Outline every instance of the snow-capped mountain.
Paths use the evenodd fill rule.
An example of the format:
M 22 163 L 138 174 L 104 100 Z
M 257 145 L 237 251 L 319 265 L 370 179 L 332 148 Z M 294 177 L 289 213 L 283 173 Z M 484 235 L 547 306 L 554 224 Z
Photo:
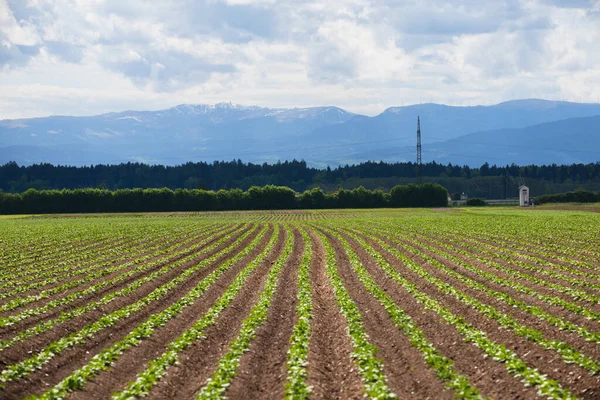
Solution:
M 89 117 L 51 116 L 50 117 L 0 121 L 0 162 L 14 160 L 22 164 L 45 162 L 57 164 L 71 164 L 114 163 L 132 161 L 173 164 L 202 159 L 230 159 L 240 157 L 240 153 L 269 151 L 275 142 L 279 146 L 288 144 L 297 145 L 300 138 L 318 128 L 345 123 L 356 115 L 336 107 L 290 108 L 270 108 L 223 103 L 213 105 L 197 104 L 182 104 L 168 109 L 156 111 L 133 111 L 115 112 Z
M 479 165 L 482 159 L 499 164 L 522 162 L 538 163 L 552 161 L 554 154 L 560 154 L 560 159 L 575 162 L 599 161 L 600 156 L 587 150 L 600 147 L 600 129 L 597 118 L 587 118 L 600 115 L 600 104 L 581 104 L 530 99 L 506 102 L 493 106 L 457 107 L 434 104 L 424 104 L 401 107 L 391 107 L 375 117 L 354 114 L 337 107 L 285 108 L 271 108 L 223 103 L 208 105 L 183 104 L 160 111 L 125 111 L 85 117 L 53 116 L 49 117 L 0 121 L 0 163 L 16 161 L 20 164 L 45 163 L 79 165 L 116 163 L 132 161 L 171 165 L 188 162 L 238 159 L 254 162 L 301 159 L 318 166 L 354 163 L 369 160 L 404 161 L 413 160 L 417 114 L 421 117 L 424 160 Z M 520 134 L 528 134 L 527 143 L 543 143 L 545 150 L 557 146 L 556 152 L 537 153 L 533 151 L 521 151 L 517 158 L 514 145 L 508 145 Z M 467 146 L 460 138 L 468 134 L 464 140 L 477 142 L 477 136 L 490 145 Z M 586 149 L 574 148 L 582 141 L 568 138 L 585 137 Z M 584 118 L 575 122 L 554 123 L 569 118 Z M 552 123 L 535 129 L 522 129 L 545 123 Z

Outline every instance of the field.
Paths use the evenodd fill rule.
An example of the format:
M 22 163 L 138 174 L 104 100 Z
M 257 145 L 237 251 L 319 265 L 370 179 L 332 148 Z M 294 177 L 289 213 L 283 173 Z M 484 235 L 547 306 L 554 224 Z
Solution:
M 33 216 L 0 218 L 0 398 L 128 399 L 146 396 L 153 399 L 228 398 L 242 399 L 301 398 L 327 399 L 394 398 L 600 399 L 600 213 L 582 210 L 484 208 L 480 209 L 364 210 Z

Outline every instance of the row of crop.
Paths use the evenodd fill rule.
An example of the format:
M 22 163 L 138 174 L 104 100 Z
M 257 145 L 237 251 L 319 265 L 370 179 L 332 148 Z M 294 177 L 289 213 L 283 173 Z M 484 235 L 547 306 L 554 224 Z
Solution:
M 546 338 L 543 332 L 520 324 L 517 320 L 489 305 L 482 303 L 479 301 L 438 278 L 434 277 L 423 268 L 409 258 L 404 254 L 375 236 L 374 240 L 386 250 L 395 256 L 407 268 L 414 272 L 423 279 L 437 288 L 440 292 L 453 297 L 490 319 L 495 321 L 504 328 L 511 330 L 516 334 L 534 343 L 547 350 L 552 350 L 559 354 L 566 363 L 574 363 L 586 370 L 591 374 L 596 374 L 600 373 L 600 364 L 591 357 L 584 354 L 572 346 L 559 340 L 554 340 Z M 356 240 L 373 254 L 377 251 L 362 239 L 354 236 Z M 424 257 L 425 260 L 431 261 L 431 257 Z M 384 234 L 389 237 L 389 231 Z
M 382 305 L 395 326 L 409 338 L 411 345 L 419 351 L 427 365 L 435 371 L 436 376 L 455 392 L 455 397 L 466 399 L 481 399 L 478 390 L 469 383 L 467 378 L 456 371 L 452 361 L 440 353 L 431 342 L 427 340 L 426 336 L 409 315 L 401 308 L 393 300 L 377 283 L 370 275 L 346 240 L 335 231 L 328 230 L 341 244 L 350 261 L 350 265 L 357 276 L 369 293 L 375 297 Z M 360 240 L 366 251 L 374 257 L 377 261 L 381 262 L 380 258 Z
M 458 248 L 465 248 L 478 256 L 485 256 L 489 261 L 498 258 L 522 269 L 539 274 L 564 281 L 576 286 L 592 288 L 596 290 L 600 290 L 600 283 L 582 279 L 580 278 L 598 279 L 599 275 L 586 272 L 549 262 L 530 257 L 535 264 L 523 261 L 518 258 L 524 258 L 527 256 L 515 254 L 512 250 L 504 248 L 497 248 L 485 243 L 470 241 L 464 239 L 456 240 L 450 240 L 438 237 L 436 239 L 440 242 L 444 242 Z M 573 277 L 562 273 L 553 271 L 553 269 L 563 271 L 582 278 Z
M 575 257 L 590 261 L 597 261 L 600 256 L 600 253 L 597 248 L 593 243 L 585 243 L 580 240 L 575 240 L 565 237 L 565 233 L 562 229 L 555 232 L 556 239 L 552 240 L 548 239 L 549 234 L 539 235 L 529 234 L 524 237 L 518 237 L 504 232 L 500 233 L 495 230 L 473 232 L 463 228 L 455 233 L 467 236 L 472 236 L 499 243 L 505 243 L 511 247 L 534 252 L 549 253 L 551 257 L 556 257 L 556 254 L 561 254 L 566 257 Z M 579 232 L 577 238 L 586 237 L 586 232 Z M 552 228 L 548 228 L 548 232 L 552 232 Z
M 133 246 L 137 243 L 142 244 L 146 241 L 146 237 L 156 238 L 161 235 L 168 237 L 164 231 L 151 229 L 139 232 L 135 235 L 128 235 L 123 239 L 107 241 L 101 245 L 92 245 L 82 249 L 76 247 L 66 251 L 57 248 L 56 257 L 42 258 L 27 267 L 19 266 L 17 270 L 9 270 L 5 271 L 5 277 L 3 287 L 18 286 L 18 282 L 25 282 L 37 279 L 45 274 L 56 274 L 75 270 L 79 267 L 96 263 L 99 253 L 104 260 L 122 253 L 122 249 Z M 113 234 L 118 237 L 118 231 Z M 180 235 L 172 235 L 176 237 Z
M 413 254 L 428 262 L 441 272 L 463 283 L 472 289 L 486 294 L 512 307 L 517 308 L 557 327 L 561 330 L 573 332 L 582 337 L 587 341 L 596 343 L 600 343 L 600 334 L 589 330 L 586 328 L 554 315 L 537 306 L 530 305 L 522 301 L 516 299 L 506 292 L 494 290 L 484 284 L 459 273 L 440 262 L 435 258 L 413 246 L 394 238 L 401 235 L 397 230 L 384 230 L 380 234 L 402 249 L 402 254 Z M 381 244 L 381 239 L 377 237 L 372 238 Z M 442 252 L 436 252 L 437 255 L 441 256 Z
M 440 236 L 455 242 L 465 242 L 470 244 L 470 246 L 482 247 L 492 251 L 511 255 L 516 258 L 527 260 L 536 264 L 545 266 L 591 279 L 600 279 L 600 267 L 587 262 L 570 258 L 557 256 L 557 253 L 548 253 L 540 250 L 532 252 L 520 246 L 516 246 L 505 240 L 499 242 L 483 241 L 478 238 L 465 236 L 454 233 L 447 233 Z
M 502 274 L 506 274 L 518 280 L 524 280 L 547 288 L 553 291 L 563 293 L 577 300 L 589 301 L 595 304 L 600 302 L 600 296 L 576 289 L 544 280 L 529 274 L 521 272 L 505 266 L 500 263 L 494 262 L 471 252 L 442 242 L 430 236 L 428 240 L 435 242 L 435 245 L 448 249 L 469 258 L 475 259 L 484 263 L 486 266 L 496 270 Z M 411 228 L 410 231 L 414 231 L 416 230 Z
M 449 261 L 472 273 L 481 276 L 485 280 L 524 294 L 529 295 L 545 302 L 551 305 L 560 307 L 595 321 L 600 322 L 600 314 L 580 305 L 566 300 L 560 297 L 541 293 L 527 286 L 523 285 L 516 281 L 504 278 L 474 266 L 458 257 L 452 254 L 456 250 L 448 246 L 444 252 L 441 248 L 429 245 L 424 241 L 420 241 L 416 247 L 420 247 Z M 468 259 L 470 254 L 464 253 L 456 252 Z
M 95 257 L 91 259 L 88 263 L 74 264 L 33 275 L 26 279 L 7 282 L 3 287 L 17 287 L 9 292 L 0 293 L 0 300 L 56 283 L 61 282 L 80 275 L 86 275 L 81 279 L 65 282 L 61 286 L 67 289 L 71 288 L 118 271 L 132 264 L 125 263 L 119 264 L 122 260 L 139 260 L 143 262 L 145 258 L 143 254 L 147 255 L 165 248 L 173 250 L 177 248 L 181 238 L 165 235 L 161 235 L 148 242 L 143 241 L 124 248 L 119 247 L 106 249 L 94 250 Z M 193 241 L 195 237 L 188 237 L 181 246 L 185 245 Z M 62 290 L 53 288 L 56 294 Z M 36 282 L 27 284 L 30 280 L 36 280 Z
M 522 210 L 503 210 L 499 212 L 490 210 L 467 210 L 460 212 L 461 218 L 457 218 L 457 211 L 443 214 L 433 213 L 428 216 L 420 216 L 414 215 L 402 220 L 402 225 L 408 230 L 412 231 L 436 234 L 450 231 L 469 236 L 487 238 L 491 240 L 501 242 L 504 238 L 524 244 L 528 243 L 543 246 L 554 244 L 561 248 L 577 252 L 583 250 L 589 250 L 598 251 L 596 243 L 599 239 L 597 225 L 600 219 L 591 213 L 587 215 L 570 213 L 561 211 L 552 213 L 540 211 L 533 213 L 524 214 Z
M 588 293 L 582 290 L 577 289 L 547 281 L 530 274 L 524 273 L 506 266 L 500 263 L 492 261 L 484 257 L 472 252 L 443 242 L 435 239 L 429 239 L 438 247 L 450 250 L 470 259 L 474 259 L 499 272 L 514 278 L 547 288 L 553 291 L 567 295 L 576 300 L 588 301 L 594 304 L 600 303 L 600 296 Z
M 60 399 L 65 397 L 67 393 L 81 388 L 92 378 L 102 371 L 107 370 L 116 362 L 123 353 L 132 347 L 141 345 L 144 340 L 151 338 L 157 328 L 163 327 L 168 321 L 177 317 L 183 310 L 196 302 L 218 279 L 223 273 L 249 255 L 261 241 L 266 232 L 266 223 L 257 238 L 242 250 L 222 264 L 176 302 L 161 312 L 153 315 L 140 324 L 121 340 L 106 348 L 96 355 L 84 366 L 76 370 L 66 378 L 38 398 L 43 399 Z M 227 295 L 232 296 L 231 289 L 237 281 L 242 280 L 241 285 L 245 282 L 244 278 L 237 279 L 241 277 L 247 277 L 267 257 L 280 234 L 280 230 L 277 225 L 267 245 L 256 258 L 249 263 L 242 271 L 226 291 Z M 152 386 L 155 381 L 151 379 L 156 375 L 161 376 L 171 364 L 177 361 L 177 355 L 175 352 L 173 362 L 155 368 L 151 370 L 147 369 L 147 376 L 142 380 L 138 380 L 140 385 L 144 387 L 148 385 Z M 195 331 L 187 330 L 185 338 L 189 338 L 194 335 Z M 198 339 L 201 335 L 201 331 L 194 336 Z M 177 348 L 170 351 L 177 352 Z M 223 299 L 224 294 L 217 303 Z
M 63 337 L 47 346 L 35 355 L 5 368 L 0 374 L 0 383 L 4 384 L 8 382 L 23 378 L 42 366 L 57 355 L 69 348 L 93 338 L 97 333 L 113 326 L 118 322 L 127 319 L 150 304 L 159 301 L 184 282 L 189 279 L 198 271 L 213 263 L 221 257 L 227 254 L 232 254 L 249 233 L 241 237 L 228 247 L 203 260 L 199 263 L 187 269 L 176 278 L 155 289 L 149 294 L 136 302 L 101 317 L 95 322 L 85 326 L 78 331 Z M 185 307 L 191 304 L 189 296 L 197 292 L 189 292 L 187 295 L 162 312 L 149 317 L 139 330 L 135 330 L 136 334 L 141 333 L 150 334 L 160 319 L 157 314 L 168 320 L 172 318 Z M 263 236 L 266 235 L 267 227 L 261 228 L 261 233 L 255 237 L 250 246 L 255 246 L 259 244 Z M 139 343 L 135 340 L 130 345 Z M 210 276 L 219 275 L 214 272 Z M 230 259 L 236 259 L 239 257 L 235 256 Z M 223 271 L 219 267 L 216 271 Z
M 38 257 L 43 256 L 53 249 L 60 248 L 67 246 L 84 246 L 95 242 L 91 238 L 85 237 L 80 237 L 76 239 L 61 237 L 48 238 L 45 240 L 41 240 L 37 237 L 33 235 L 21 235 L 21 237 L 10 237 L 4 233 L 0 237 L 0 265 L 13 265 L 13 263 L 18 263 L 24 260 L 33 260 Z
M 218 399 L 223 397 L 232 380 L 237 373 L 242 355 L 249 350 L 251 340 L 256 336 L 256 332 L 267 318 L 269 309 L 275 294 L 281 272 L 286 262 L 288 262 L 292 253 L 293 243 L 293 236 L 288 232 L 286 243 L 284 250 L 269 272 L 263 289 L 259 296 L 258 300 L 251 310 L 248 317 L 243 321 L 237 337 L 230 343 L 228 351 L 219 361 L 216 369 L 206 383 L 195 399 Z M 127 399 L 127 393 L 115 397 L 122 400 Z
M 32 275 L 35 277 L 35 274 L 50 269 L 54 266 L 69 262 L 76 263 L 81 261 L 91 254 L 94 255 L 94 249 L 109 245 L 118 245 L 119 241 L 125 242 L 129 239 L 106 239 L 97 241 L 93 243 L 88 243 L 83 246 L 76 246 L 54 247 L 50 249 L 42 256 L 35 257 L 27 263 L 23 263 L 19 260 L 15 261 L 14 264 L 3 263 L 0 275 L 0 282 L 4 283 L 11 282 L 15 279 Z M 26 251 L 23 249 L 16 249 L 12 251 L 17 254 Z
M 107 294 L 100 299 L 76 308 L 62 312 L 54 319 L 43 321 L 32 327 L 20 332 L 11 338 L 0 341 L 0 351 L 10 347 L 21 341 L 45 332 L 49 330 L 60 323 L 64 323 L 89 312 L 95 310 L 116 300 L 132 294 L 143 285 L 150 283 L 183 264 L 213 250 L 239 232 L 240 228 L 224 233 L 220 240 L 216 232 L 214 236 L 209 236 L 198 245 L 200 252 L 176 263 L 168 263 L 160 269 L 131 283 L 126 287 L 115 292 Z M 214 240 L 216 243 L 208 247 L 204 247 Z
M 94 218 L 88 220 L 84 219 L 70 220 L 61 219 L 37 220 L 34 226 L 31 221 L 27 224 L 26 229 L 4 230 L 0 233 L 0 240 L 15 236 L 18 240 L 16 246 L 9 250 L 15 260 L 9 264 L 5 262 L 0 262 L 4 266 L 13 268 L 13 274 L 8 277 L 13 279 L 24 274 L 39 271 L 37 267 L 40 263 L 47 264 L 51 261 L 59 266 L 66 263 L 82 261 L 81 254 L 85 251 L 96 249 L 107 249 L 128 242 L 140 240 L 148 236 L 155 237 L 160 234 L 171 234 L 178 237 L 198 225 L 207 225 L 202 221 L 195 221 L 184 225 L 158 219 L 147 224 L 133 218 L 123 223 L 115 223 L 115 218 Z M 33 251 L 25 245 L 30 242 L 36 247 L 40 247 L 44 251 Z
M 188 228 L 175 231 L 163 232 L 165 231 L 148 231 L 140 233 L 140 237 L 130 241 L 127 245 L 115 246 L 109 246 L 105 248 L 98 248 L 93 250 L 90 255 L 84 254 L 87 261 L 83 262 L 84 257 L 74 260 L 66 259 L 52 265 L 45 266 L 41 269 L 47 272 L 37 272 L 19 280 L 14 280 L 5 286 L 21 286 L 30 281 L 35 280 L 35 284 L 39 284 L 39 280 L 50 277 L 58 280 L 71 278 L 88 273 L 90 271 L 96 271 L 108 266 L 114 265 L 125 260 L 138 258 L 151 252 L 162 248 L 169 247 L 178 243 L 189 243 L 190 236 L 197 232 L 197 229 Z M 213 224 L 204 226 L 203 232 L 207 232 L 212 230 L 217 226 Z
M 286 366 L 288 373 L 285 388 L 285 398 L 292 399 L 300 400 L 309 398 L 311 392 L 307 382 L 308 373 L 307 369 L 308 363 L 309 346 L 312 329 L 311 325 L 312 313 L 312 291 L 310 277 L 310 267 L 313 255 L 312 241 L 306 230 L 302 228 L 301 233 L 304 244 L 304 249 L 303 257 L 298 270 L 298 287 L 297 300 L 298 302 L 296 311 L 297 321 L 294 326 L 289 347 Z
M 67 242 L 63 239 L 61 242 L 53 241 L 47 246 L 43 246 L 37 241 L 29 246 L 25 245 L 27 239 L 23 238 L 24 245 L 21 247 L 6 248 L 12 254 L 11 260 L 1 260 L 0 264 L 3 268 L 2 275 L 0 275 L 0 281 L 8 279 L 12 276 L 5 274 L 10 271 L 17 276 L 31 271 L 36 265 L 53 261 L 60 262 L 67 256 L 72 255 L 78 255 L 92 248 L 98 248 L 110 244 L 111 246 L 116 243 L 126 240 L 126 238 L 119 238 L 117 239 L 108 237 L 94 238 L 90 238 L 86 236 L 84 239 L 74 240 Z M 32 246 L 39 246 L 36 252 L 31 250 Z
M 379 266 L 385 273 L 387 277 L 402 287 L 427 309 L 434 312 L 461 334 L 466 342 L 470 342 L 480 348 L 484 353 L 495 361 L 504 363 L 509 374 L 513 375 L 521 379 L 526 386 L 532 386 L 537 388 L 539 395 L 555 399 L 575 399 L 574 395 L 560 385 L 560 383 L 545 376 L 536 369 L 530 367 L 513 352 L 504 346 L 489 339 L 484 332 L 475 328 L 460 316 L 456 315 L 433 298 L 424 293 L 420 289 L 384 260 L 382 256 L 374 251 L 372 247 L 363 241 L 364 244 Z
M 484 239 L 494 242 L 504 243 L 511 248 L 524 252 L 535 254 L 554 260 L 559 260 L 579 267 L 596 271 L 600 271 L 600 251 L 595 247 L 586 249 L 580 246 L 567 246 L 554 243 L 544 243 L 536 238 L 532 238 L 525 241 L 518 241 L 505 236 L 491 235 L 486 235 Z
M 361 377 L 365 394 L 370 398 L 383 399 L 391 399 L 396 397 L 387 385 L 382 363 L 376 356 L 378 349 L 369 339 L 362 322 L 363 317 L 356 303 L 352 300 L 339 272 L 334 249 L 324 234 L 320 231 L 316 231 L 325 249 L 326 267 L 326 273 L 332 286 L 336 302 L 347 323 L 347 330 L 352 343 L 352 357 L 358 368 L 358 372 Z
M 525 233 L 518 234 L 511 229 L 491 229 L 491 227 L 484 230 L 469 231 L 468 227 L 462 227 L 445 230 L 440 233 L 458 236 L 464 236 L 469 238 L 488 242 L 494 244 L 504 244 L 508 247 L 517 249 L 521 251 L 540 254 L 551 254 L 553 259 L 559 256 L 571 258 L 578 258 L 582 255 L 582 259 L 589 261 L 593 256 L 593 250 L 590 254 L 586 253 L 595 247 L 579 240 L 567 237 L 564 230 L 572 229 L 566 223 L 557 230 L 556 222 L 550 224 L 553 228 L 547 227 L 545 234 L 542 228 L 536 236 L 533 232 L 527 234 Z M 587 233 L 580 231 L 579 238 L 585 237 Z M 511 223 L 516 224 L 520 221 L 516 219 Z M 549 230 L 554 228 L 554 232 Z
M 190 248 L 183 248 L 179 252 L 169 253 L 173 248 L 161 249 L 151 254 L 119 266 L 112 268 L 113 272 L 127 268 L 135 265 L 139 265 L 111 279 L 103 280 L 82 290 L 76 291 L 64 297 L 60 297 L 54 300 L 48 302 L 42 306 L 28 309 L 16 314 L 0 318 L 0 328 L 6 326 L 11 325 L 27 318 L 45 313 L 57 307 L 69 304 L 76 300 L 95 293 L 103 289 L 108 288 L 162 264 L 176 260 L 182 257 L 193 257 L 195 251 L 200 247 L 197 243 Z M 39 294 L 15 299 L 7 303 L 0 307 L 0 311 L 6 311 L 14 309 L 38 300 L 47 298 L 73 287 L 75 287 L 88 280 L 85 278 L 78 281 L 70 282 L 58 286 L 52 289 L 40 292 Z M 94 278 L 103 276 L 107 270 L 102 270 L 89 275 Z M 191 236 L 187 241 L 194 242 L 199 239 Z M 177 244 L 170 247 L 178 247 Z
M 81 230 L 75 229 L 68 232 L 58 232 L 48 229 L 48 224 L 38 221 L 34 224 L 31 220 L 27 224 L 27 229 L 21 229 L 23 222 L 15 222 L 11 225 L 3 224 L 5 228 L 0 236 L 0 241 L 3 245 L 0 249 L 0 262 L 3 265 L 19 265 L 52 255 L 54 250 L 59 249 L 69 250 L 75 247 L 84 247 L 113 240 L 111 236 L 99 231 L 87 230 L 83 235 Z
M 67 272 L 76 270 L 123 254 L 125 248 L 129 253 L 131 249 L 146 245 L 150 246 L 161 238 L 178 237 L 184 237 L 192 231 L 191 227 L 166 230 L 162 229 L 148 229 L 137 232 L 135 234 L 129 233 L 119 239 L 93 245 L 88 248 L 73 248 L 67 252 L 63 249 L 59 249 L 57 256 L 52 258 L 40 257 L 29 267 L 19 266 L 17 270 L 8 275 L 10 279 L 2 284 L 1 288 L 17 285 L 62 271 Z M 115 237 L 119 237 L 119 231 L 113 232 L 108 225 L 107 232 L 112 232 Z
M 79 220 L 75 223 L 71 221 L 53 219 L 51 220 L 40 220 L 23 222 L 3 231 L 0 235 L 3 239 L 16 238 L 16 244 L 11 250 L 14 259 L 8 265 L 19 268 L 52 258 L 57 261 L 61 261 L 65 255 L 77 254 L 77 249 L 88 249 L 100 245 L 108 245 L 130 237 L 142 237 L 145 230 L 143 226 L 135 224 L 107 224 L 107 220 L 101 219 L 94 222 Z M 155 232 L 160 230 L 159 224 L 149 224 L 146 228 Z M 38 246 L 44 251 L 34 251 Z M 24 246 L 19 246 L 19 242 L 23 242 Z M 24 224 L 26 229 L 21 229 Z

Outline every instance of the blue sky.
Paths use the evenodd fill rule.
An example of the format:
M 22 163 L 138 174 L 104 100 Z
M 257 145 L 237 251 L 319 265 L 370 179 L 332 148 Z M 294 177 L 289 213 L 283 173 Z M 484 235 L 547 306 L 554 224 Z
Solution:
M 160 109 L 183 103 L 212 103 L 227 101 L 248 105 L 279 107 L 336 105 L 353 112 L 376 115 L 388 106 L 433 102 L 456 105 L 494 104 L 505 100 L 533 97 L 584 102 L 600 101 L 600 0 L 516 0 L 494 1 L 465 0 L 445 1 L 421 0 L 374 1 L 352 0 L 329 1 L 221 0 L 0 0 L 0 119 L 39 116 L 54 114 L 85 115 L 129 109 Z

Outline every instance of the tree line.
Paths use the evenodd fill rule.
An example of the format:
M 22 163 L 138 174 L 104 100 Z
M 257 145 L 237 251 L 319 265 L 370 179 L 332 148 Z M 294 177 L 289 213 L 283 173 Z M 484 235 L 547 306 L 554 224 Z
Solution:
M 370 189 L 389 189 L 395 185 L 415 182 L 415 163 L 409 162 L 390 163 L 382 162 L 371 162 L 320 169 L 308 166 L 305 161 L 288 161 L 271 164 L 254 164 L 235 160 L 224 161 L 188 163 L 176 166 L 152 165 L 140 163 L 124 163 L 116 165 L 95 165 L 79 167 L 44 164 L 20 166 L 13 161 L 0 166 L 0 190 L 18 194 L 32 187 L 39 190 L 56 189 L 95 188 L 113 190 L 139 187 L 144 188 L 195 189 L 216 190 L 238 188 L 246 191 L 253 186 L 277 185 L 289 187 L 299 192 L 318 187 L 330 192 L 340 187 L 350 189 L 362 185 Z M 516 188 L 524 183 L 537 189 L 537 194 L 560 192 L 581 188 L 598 190 L 600 186 L 600 163 L 563 165 L 521 166 L 514 165 L 498 166 L 486 163 L 479 167 L 473 167 L 429 162 L 422 166 L 423 181 L 442 184 L 452 193 L 466 191 L 472 197 L 502 198 L 517 193 Z
M 310 189 L 300 194 L 288 187 L 271 185 L 260 187 L 254 186 L 245 191 L 238 189 L 212 191 L 200 189 L 187 189 L 151 188 L 119 189 L 114 191 L 94 188 L 80 189 L 45 190 L 29 189 L 23 193 L 12 193 L 0 192 L 0 214 L 81 213 L 112 212 L 206 211 L 235 210 L 313 209 L 338 208 L 422 207 L 443 207 L 447 205 L 447 190 L 439 185 L 427 183 L 418 185 L 395 186 L 388 193 L 380 190 L 370 190 L 360 187 L 350 190 L 340 189 L 333 193 L 326 193 L 319 188 Z
M 577 190 L 569 192 L 556 194 L 546 195 L 535 197 L 534 201 L 536 205 L 539 205 L 547 203 L 568 203 L 572 202 L 581 203 L 593 203 L 600 202 L 600 191 L 595 192 L 591 191 L 581 190 Z

